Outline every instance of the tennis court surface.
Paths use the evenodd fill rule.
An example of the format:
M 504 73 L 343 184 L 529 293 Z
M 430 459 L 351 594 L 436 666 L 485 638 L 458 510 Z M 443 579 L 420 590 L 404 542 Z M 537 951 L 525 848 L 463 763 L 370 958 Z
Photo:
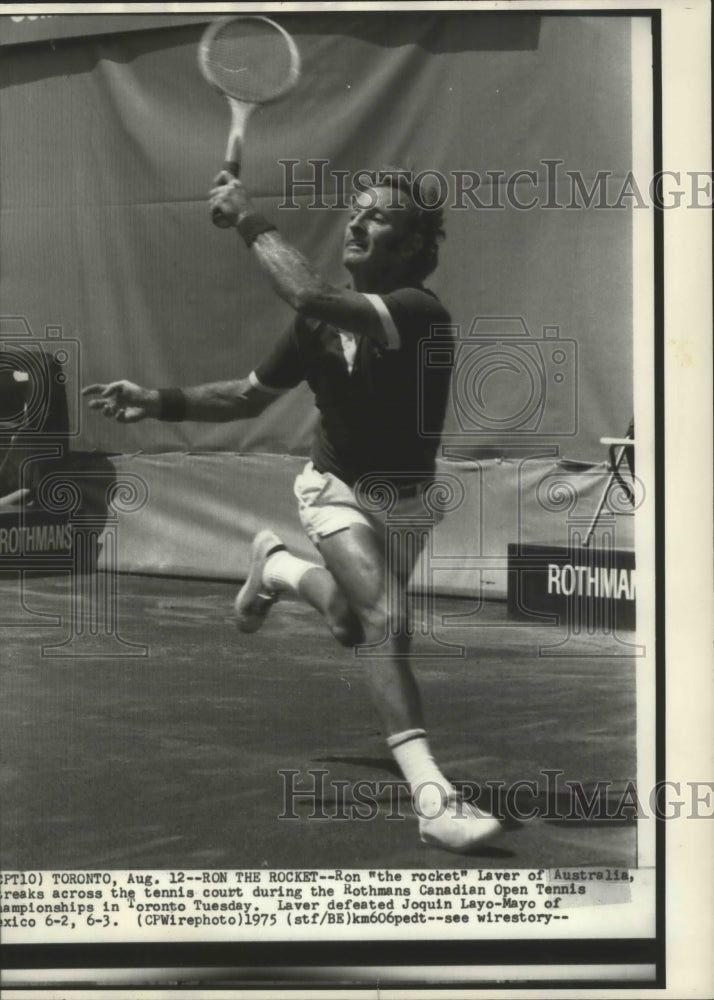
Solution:
M 23 588 L 25 610 L 19 609 L 17 576 L 0 579 L 0 603 L 13 611 L 3 628 L 0 712 L 2 799 L 0 866 L 4 869 L 131 869 L 547 867 L 557 865 L 636 865 L 636 823 L 617 808 L 617 795 L 636 774 L 634 658 L 612 636 L 568 636 L 565 627 L 541 627 L 509 621 L 504 604 L 437 599 L 434 614 L 440 636 L 465 647 L 465 657 L 416 658 L 433 751 L 453 781 L 502 783 L 502 795 L 518 781 L 537 782 L 513 797 L 520 809 L 537 812 L 530 820 L 506 819 L 501 839 L 464 858 L 420 844 L 416 822 L 390 783 L 398 778 L 369 703 L 359 660 L 335 643 L 314 611 L 294 601 L 280 601 L 261 632 L 248 637 L 237 632 L 230 613 L 235 586 L 219 582 L 135 576 L 118 577 L 118 600 L 112 621 L 86 619 L 85 657 L 48 655 L 41 647 L 63 642 L 85 599 L 66 575 L 26 578 Z M 609 782 L 610 804 L 593 816 L 568 819 L 573 797 L 562 793 L 567 780 L 591 790 L 597 781 Z M 107 632 L 146 647 L 146 656 L 108 655 Z M 356 819 L 355 782 L 376 782 L 376 806 L 356 809 L 371 819 Z

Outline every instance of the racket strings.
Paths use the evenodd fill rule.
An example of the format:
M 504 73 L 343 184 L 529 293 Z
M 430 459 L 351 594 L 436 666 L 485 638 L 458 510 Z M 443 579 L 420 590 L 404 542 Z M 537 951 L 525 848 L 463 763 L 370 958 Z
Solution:
M 257 103 L 274 99 L 291 83 L 296 71 L 293 53 L 288 42 L 281 32 L 267 24 L 238 20 L 227 24 L 213 37 L 205 57 L 206 66 L 215 82 L 224 92 L 240 100 Z

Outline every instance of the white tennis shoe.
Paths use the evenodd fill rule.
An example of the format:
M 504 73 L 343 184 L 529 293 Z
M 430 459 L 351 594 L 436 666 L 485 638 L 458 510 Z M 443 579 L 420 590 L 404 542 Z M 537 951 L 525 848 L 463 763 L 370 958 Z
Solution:
M 501 824 L 495 817 L 472 804 L 464 801 L 457 796 L 450 796 L 444 808 L 434 817 L 419 816 L 419 829 L 421 840 L 425 843 L 458 853 L 466 853 L 488 842 L 501 832 Z
M 276 592 L 264 584 L 263 577 L 266 561 L 273 552 L 285 550 L 285 545 L 273 531 L 265 529 L 257 534 L 252 542 L 250 567 L 247 579 L 235 598 L 234 608 L 238 629 L 245 633 L 253 633 L 261 627 L 278 596 Z

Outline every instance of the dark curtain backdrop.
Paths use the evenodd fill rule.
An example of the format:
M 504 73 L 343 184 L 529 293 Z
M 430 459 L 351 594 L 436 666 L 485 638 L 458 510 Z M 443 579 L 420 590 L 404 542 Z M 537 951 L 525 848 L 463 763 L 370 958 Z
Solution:
M 188 384 L 246 374 L 261 358 L 290 317 L 233 233 L 216 230 L 208 219 L 204 197 L 222 158 L 228 121 L 227 105 L 201 80 L 195 59 L 200 24 L 10 46 L 2 50 L 0 105 L 1 174 L 0 309 L 4 316 L 25 316 L 37 336 L 49 323 L 78 341 L 83 382 L 122 377 L 153 385 Z M 631 163 L 630 23 L 627 18 L 480 14 L 476 13 L 350 13 L 277 15 L 296 38 L 303 57 L 303 80 L 288 100 L 257 112 L 250 124 L 243 179 L 261 209 L 333 280 L 343 280 L 339 259 L 344 213 L 308 208 L 309 196 L 299 195 L 300 210 L 278 209 L 284 177 L 279 159 L 298 159 L 297 176 L 309 175 L 309 158 L 328 159 L 330 169 L 351 172 L 388 163 L 442 171 L 537 171 L 538 187 L 525 179 L 516 187 L 522 200 L 547 199 L 544 159 L 564 160 L 561 170 L 580 170 L 588 186 L 605 169 L 616 192 Z M 631 210 L 477 210 L 449 211 L 441 266 L 430 282 L 466 330 L 475 316 L 521 316 L 537 341 L 543 326 L 558 326 L 567 346 L 569 383 L 552 391 L 543 425 L 569 457 L 601 460 L 600 435 L 623 433 L 632 412 Z M 310 394 L 300 387 L 255 420 L 240 425 L 150 424 L 121 428 L 85 412 L 75 449 L 119 452 L 216 451 L 306 454 L 314 417 Z M 478 452 L 483 438 L 465 441 L 466 452 Z M 567 204 L 571 195 L 567 186 L 554 195 Z M 328 175 L 324 198 L 335 197 Z

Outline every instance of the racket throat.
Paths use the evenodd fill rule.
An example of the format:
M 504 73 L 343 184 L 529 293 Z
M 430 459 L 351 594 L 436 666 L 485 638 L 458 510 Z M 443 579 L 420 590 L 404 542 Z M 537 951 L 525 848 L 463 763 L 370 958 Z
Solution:
M 231 112 L 231 125 L 226 148 L 224 169 L 235 177 L 239 176 L 241 167 L 244 137 L 248 119 L 255 106 L 254 104 L 243 102 L 231 97 L 227 97 Z

